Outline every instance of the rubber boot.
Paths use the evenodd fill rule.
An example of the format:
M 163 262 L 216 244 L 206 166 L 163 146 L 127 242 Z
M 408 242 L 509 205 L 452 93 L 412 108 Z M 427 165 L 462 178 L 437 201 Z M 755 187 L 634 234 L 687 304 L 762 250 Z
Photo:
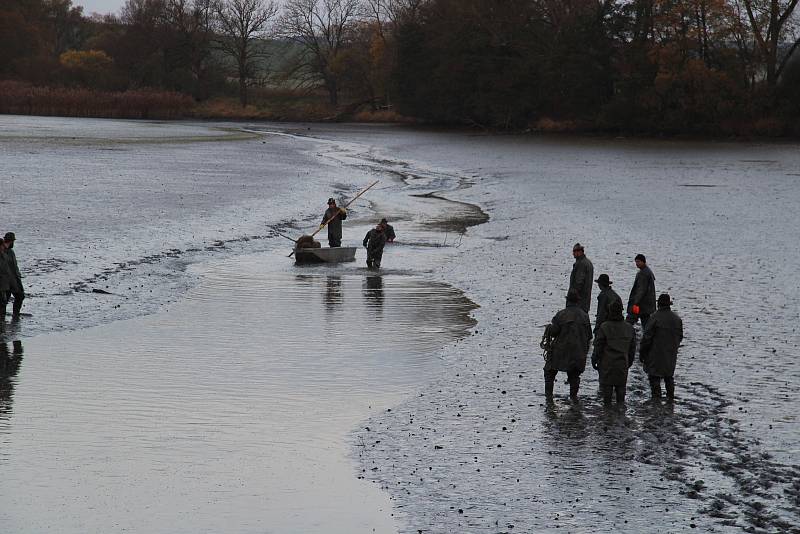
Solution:
M 665 377 L 664 382 L 665 382 L 666 396 L 668 401 L 673 402 L 674 398 L 675 386 L 673 377 Z
M 660 377 L 649 377 L 649 380 L 651 388 L 651 395 L 652 399 L 659 399 L 663 396 L 661 394 Z
M 624 404 L 625 400 L 626 391 L 625 388 L 627 386 L 615 386 L 616 400 L 618 405 L 619 404 Z
M 575 375 L 570 381 L 570 398 L 576 401 L 578 397 L 578 393 L 580 382 L 580 377 Z
M 553 399 L 554 383 L 555 382 L 550 381 L 546 381 L 545 384 L 545 395 L 546 399 L 550 401 Z

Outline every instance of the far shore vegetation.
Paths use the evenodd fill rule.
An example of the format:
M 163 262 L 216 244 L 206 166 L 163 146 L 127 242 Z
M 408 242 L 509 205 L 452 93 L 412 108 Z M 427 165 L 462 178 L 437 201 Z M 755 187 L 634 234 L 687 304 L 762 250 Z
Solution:
M 619 134 L 800 137 L 800 0 L 282 0 L 131 0 L 115 15 L 86 14 L 70 0 L 4 0 L 0 6 L 0 113 L 17 114 L 148 119 L 258 119 L 280 121 L 338 121 L 412 122 L 470 126 L 488 130 L 615 133 Z

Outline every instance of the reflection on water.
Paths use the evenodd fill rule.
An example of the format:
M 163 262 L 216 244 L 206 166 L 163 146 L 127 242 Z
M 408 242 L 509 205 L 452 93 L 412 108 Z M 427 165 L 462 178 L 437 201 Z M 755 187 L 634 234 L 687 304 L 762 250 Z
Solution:
M 351 456 L 350 431 L 369 415 L 392 406 L 441 368 L 441 360 L 431 356 L 445 343 L 463 336 L 474 324 L 468 315 L 474 306 L 455 289 L 412 276 L 365 276 L 363 270 L 308 269 L 297 277 L 297 270 L 264 273 L 263 257 L 211 266 L 201 282 L 183 301 L 156 315 L 65 335 L 42 336 L 27 341 L 25 374 L 10 380 L 19 367 L 21 349 L 4 358 L 0 386 L 0 522 L 8 532 L 195 532 L 252 532 L 311 533 L 394 532 L 388 498 L 373 485 L 359 479 Z M 15 386 L 13 415 L 8 413 L 12 382 Z M 3 417 L 12 417 L 13 425 L 4 425 Z
M 14 387 L 14 380 L 19 371 L 23 355 L 23 347 L 20 339 L 13 341 L 13 349 L 10 353 L 9 347 L 7 342 L 0 342 L 0 434 L 4 431 L 4 422 L 10 418 Z M 2 459 L 2 452 L 0 449 L 0 459 Z

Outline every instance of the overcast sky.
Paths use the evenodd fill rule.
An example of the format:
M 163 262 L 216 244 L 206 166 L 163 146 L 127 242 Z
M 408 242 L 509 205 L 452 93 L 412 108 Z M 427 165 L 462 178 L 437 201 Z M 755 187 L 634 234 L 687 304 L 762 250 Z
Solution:
M 72 4 L 75 6 L 82 6 L 84 14 L 87 16 L 94 12 L 104 14 L 111 13 L 118 14 L 121 8 L 124 4 L 126 0 L 72 0 Z

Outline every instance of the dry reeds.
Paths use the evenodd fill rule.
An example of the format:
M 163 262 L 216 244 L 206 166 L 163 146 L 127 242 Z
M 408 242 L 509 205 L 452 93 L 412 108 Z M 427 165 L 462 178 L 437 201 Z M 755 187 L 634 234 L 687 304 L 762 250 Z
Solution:
M 108 92 L 79 88 L 64 88 L 36 87 L 23 83 L 11 81 L 0 81 L 0 113 L 7 114 L 113 118 L 150 119 L 176 119 L 186 115 L 194 108 L 195 102 L 190 96 L 173 92 L 149 90 L 136 90 L 120 92 Z

